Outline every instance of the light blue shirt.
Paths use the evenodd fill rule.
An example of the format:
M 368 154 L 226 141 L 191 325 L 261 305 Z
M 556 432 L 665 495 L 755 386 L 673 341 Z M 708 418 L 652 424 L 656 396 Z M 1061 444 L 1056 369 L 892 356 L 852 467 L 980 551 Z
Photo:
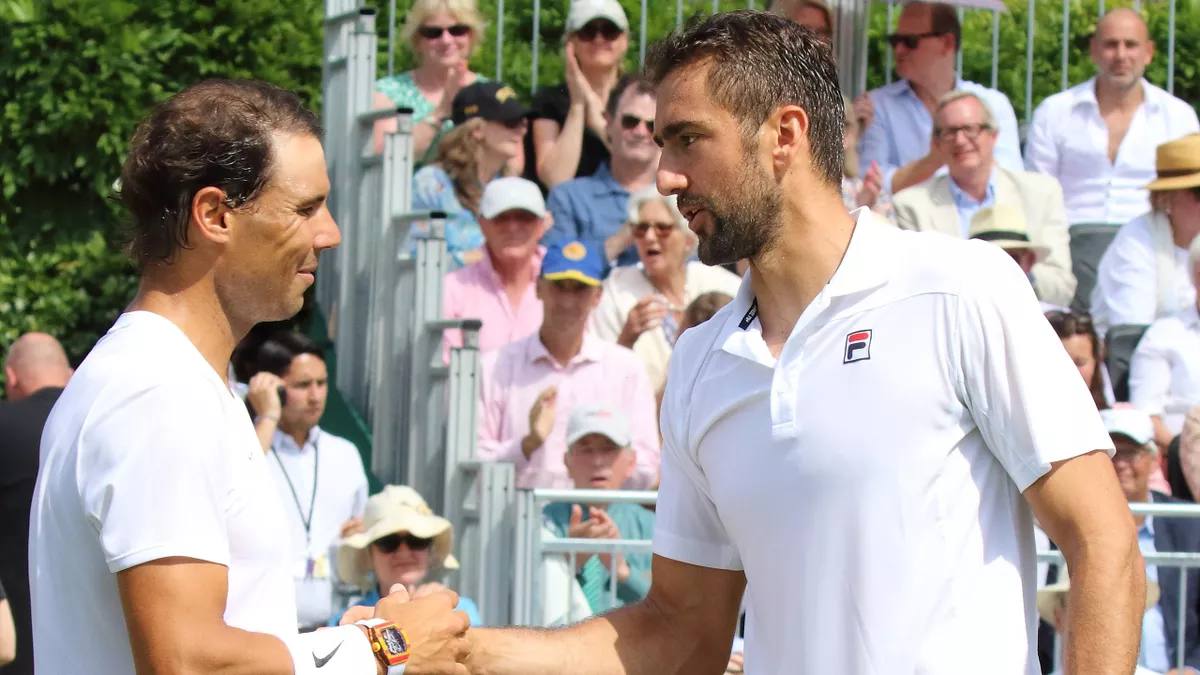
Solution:
M 442 211 L 446 213 L 445 232 L 451 271 L 475 261 L 481 255 L 484 238 L 474 214 L 459 202 L 452 178 L 438 165 L 428 165 L 417 171 L 413 178 L 413 192 L 410 205 L 413 211 Z M 429 237 L 429 221 L 416 221 L 412 225 L 402 249 L 415 255 L 417 239 Z
M 1141 646 L 1138 657 L 1138 664 L 1154 671 L 1165 672 L 1171 669 L 1167 648 L 1163 614 L 1158 603 L 1144 613 L 1141 638 Z M 1143 555 L 1156 554 L 1154 539 L 1153 518 L 1148 515 L 1138 531 L 1138 539 L 1139 547 Z M 1157 565 L 1146 564 L 1146 580 L 1158 583 Z
M 545 245 L 561 244 L 576 240 L 597 244 L 602 247 L 604 242 L 624 226 L 628 217 L 628 205 L 630 193 L 613 178 L 609 166 L 607 163 L 601 165 L 593 175 L 571 179 L 551 189 L 546 202 L 548 211 L 553 215 L 553 226 L 541 242 Z M 629 265 L 638 263 L 636 248 L 632 245 L 618 255 L 616 265 Z
M 957 186 L 954 180 L 950 179 L 948 183 L 950 191 L 958 213 L 960 225 L 964 239 L 969 238 L 971 221 L 975 214 L 983 208 L 993 206 L 995 199 L 995 193 L 994 180 L 989 179 L 983 200 L 978 202 L 970 195 Z
M 863 135 L 859 146 L 860 174 L 864 176 L 872 161 L 878 162 L 882 174 L 884 189 L 891 194 L 892 176 L 897 169 L 926 155 L 929 151 L 933 125 L 931 114 L 905 79 L 868 92 L 875 109 L 874 119 Z M 973 93 L 986 103 L 996 121 L 999 133 L 995 150 L 995 160 L 1003 167 L 1013 171 L 1021 171 L 1024 167 L 1020 151 L 1020 141 L 1016 117 L 1008 98 L 1001 92 L 973 82 L 958 80 L 956 89 Z

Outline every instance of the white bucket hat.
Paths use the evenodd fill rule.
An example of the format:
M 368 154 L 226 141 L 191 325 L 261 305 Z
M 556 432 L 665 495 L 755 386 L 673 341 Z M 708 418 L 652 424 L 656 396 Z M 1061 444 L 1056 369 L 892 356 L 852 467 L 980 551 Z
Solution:
M 453 543 L 452 524 L 446 519 L 433 513 L 423 498 L 412 487 L 389 485 L 368 500 L 365 510 L 363 522 L 364 531 L 342 539 L 337 550 L 337 571 L 342 581 L 367 591 L 372 585 L 372 567 L 367 549 L 372 542 L 392 534 L 404 532 L 423 538 L 432 539 L 431 569 L 438 568 L 453 570 L 460 567 L 451 552 Z

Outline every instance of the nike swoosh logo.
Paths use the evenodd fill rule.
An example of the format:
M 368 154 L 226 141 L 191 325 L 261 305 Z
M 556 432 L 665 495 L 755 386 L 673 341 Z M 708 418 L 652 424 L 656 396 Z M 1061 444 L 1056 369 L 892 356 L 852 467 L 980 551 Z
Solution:
M 319 658 L 315 653 L 312 654 L 314 661 L 315 668 L 321 668 L 329 662 L 340 648 L 343 642 L 339 642 L 339 644 L 323 658 Z

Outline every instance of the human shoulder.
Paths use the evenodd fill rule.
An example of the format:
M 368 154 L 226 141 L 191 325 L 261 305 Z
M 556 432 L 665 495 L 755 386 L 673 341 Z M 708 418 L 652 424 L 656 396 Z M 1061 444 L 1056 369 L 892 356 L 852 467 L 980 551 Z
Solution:
M 1034 112 L 1034 118 L 1039 118 L 1048 115 L 1055 117 L 1063 114 L 1088 97 L 1089 92 L 1094 86 L 1094 79 L 1090 79 L 1084 82 L 1062 91 L 1051 95 L 1044 99 L 1036 108 Z M 1064 134 L 1070 132 L 1070 128 L 1051 125 L 1050 130 L 1054 133 Z
M 352 459 L 356 460 L 360 458 L 360 454 L 356 445 L 348 439 L 334 434 L 324 429 L 320 429 L 318 438 L 316 439 L 321 452 L 327 452 L 331 455 L 346 460 Z
M 529 341 L 539 339 L 537 331 L 529 336 L 505 344 L 495 349 L 484 352 L 481 357 L 482 370 L 494 380 L 505 380 L 503 373 L 514 370 L 512 365 L 525 362 Z
M 1061 185 L 1055 177 L 1038 172 L 1020 170 L 1016 171 L 997 166 L 1000 175 L 1005 177 L 1014 184 L 1023 197 L 1034 195 L 1059 196 L 1061 199 L 1062 191 Z
M 933 196 L 937 190 L 947 190 L 948 176 L 935 176 L 925 181 L 899 191 L 893 197 L 893 204 L 900 206 L 912 208 L 919 208 L 927 206 L 933 201 Z
M 413 177 L 414 182 L 421 184 L 426 183 L 442 185 L 450 185 L 452 182 L 447 172 L 439 164 L 429 164 L 416 171 Z
M 905 94 L 911 91 L 911 87 L 906 80 L 899 79 L 889 84 L 884 85 L 868 92 L 869 96 L 876 102 L 885 101 Z
M 598 360 L 603 363 L 606 370 L 612 368 L 625 373 L 630 372 L 644 373 L 644 367 L 641 361 L 634 351 L 617 343 L 599 339 L 589 335 L 600 358 Z

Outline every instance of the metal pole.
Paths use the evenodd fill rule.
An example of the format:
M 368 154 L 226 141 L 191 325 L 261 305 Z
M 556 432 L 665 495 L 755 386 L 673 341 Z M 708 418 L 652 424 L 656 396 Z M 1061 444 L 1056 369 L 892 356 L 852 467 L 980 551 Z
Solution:
M 1035 20 L 1036 0 L 1028 0 L 1026 65 L 1025 98 L 1025 113 L 1024 118 L 1027 122 L 1031 117 L 1032 111 L 1033 65 L 1035 34 Z
M 682 25 L 683 21 L 683 4 L 682 0 L 676 0 L 676 17 L 675 26 L 677 30 Z
M 720 11 L 719 4 L 719 0 L 712 0 L 712 13 L 715 14 L 719 12 Z
M 957 50 L 956 59 L 956 80 L 962 80 L 963 58 L 963 48 L 962 43 L 956 46 Z M 963 26 L 963 9 L 961 6 L 956 9 L 959 25 Z M 960 41 L 961 39 L 961 32 L 960 34 Z
M 531 66 L 531 83 L 530 88 L 531 94 L 536 94 L 538 87 L 538 73 L 540 42 L 540 16 L 541 0 L 533 0 L 533 9 L 532 24 L 533 36 Z
M 640 5 L 639 38 L 639 67 L 644 64 L 647 41 L 647 0 L 641 0 Z
M 885 84 L 889 84 L 892 82 L 893 60 L 892 49 L 888 46 L 885 50 Z M 888 0 L 885 30 L 885 34 L 892 32 L 894 10 L 894 4 L 893 0 Z
M 1069 55 L 1068 46 L 1070 38 L 1070 0 L 1063 0 L 1062 9 L 1063 13 L 1062 32 L 1061 69 L 1061 81 L 1060 90 L 1066 90 L 1069 86 Z
M 503 49 L 504 27 L 504 14 L 505 4 L 504 0 L 497 0 L 496 21 L 496 42 L 495 46 L 496 58 L 496 70 L 495 79 L 499 82 L 503 82 L 503 68 L 504 54 Z
M 1098 13 L 1099 17 L 1103 17 L 1106 13 L 1106 9 L 1105 0 L 1099 0 L 1098 5 Z
M 387 37 L 388 41 L 387 56 L 387 76 L 390 77 L 394 74 L 394 62 L 395 42 L 394 37 L 395 33 L 396 11 L 396 0 L 389 0 L 389 7 L 388 32 Z
M 1185 600 L 1187 597 L 1188 575 L 1187 577 L 1188 568 L 1180 566 L 1180 590 L 1177 623 L 1177 639 L 1176 668 L 1182 670 L 1184 666 L 1184 640 L 1186 624 Z
M 1175 68 L 1176 20 L 1176 0 L 1169 0 L 1168 50 L 1167 77 L 1166 89 L 1169 93 L 1173 94 Z
M 993 10 L 992 15 L 992 54 L 991 77 L 991 88 L 996 89 L 998 86 L 998 62 L 1000 29 L 1000 19 L 998 10 Z

